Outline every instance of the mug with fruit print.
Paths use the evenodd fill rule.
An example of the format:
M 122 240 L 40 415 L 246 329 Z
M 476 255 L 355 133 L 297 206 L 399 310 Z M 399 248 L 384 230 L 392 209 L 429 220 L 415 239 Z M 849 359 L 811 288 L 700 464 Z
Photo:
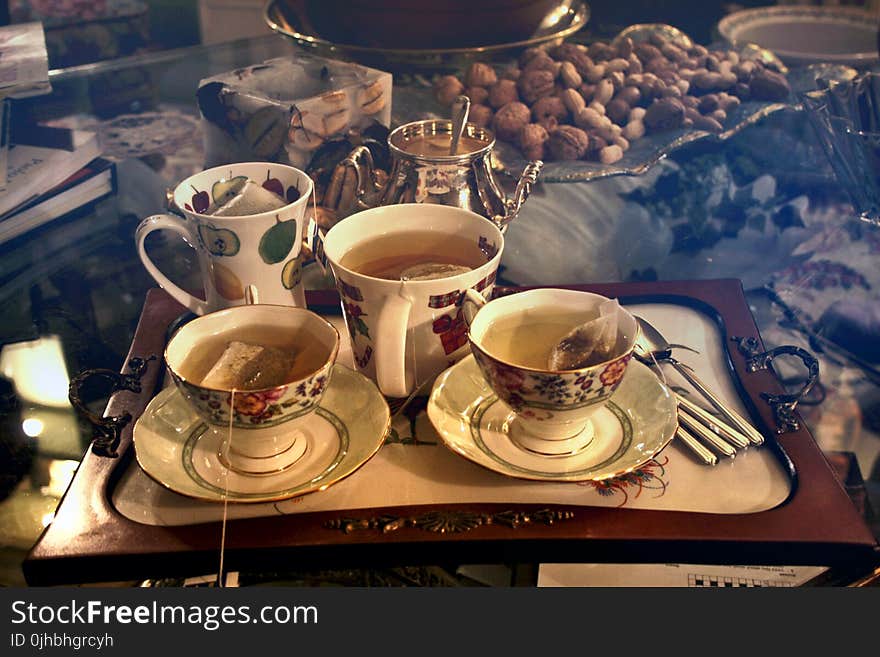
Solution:
M 302 171 L 290 166 L 267 162 L 230 164 L 206 170 L 192 176 L 177 185 L 173 194 L 174 203 L 184 215 L 158 214 L 144 219 L 136 229 L 136 242 L 139 255 L 145 267 L 158 284 L 179 302 L 198 315 L 246 303 L 246 292 L 250 302 L 306 307 L 301 268 L 301 250 L 306 231 L 306 210 L 313 191 L 313 181 Z M 171 281 L 156 265 L 147 253 L 145 242 L 148 235 L 157 229 L 177 232 L 197 253 L 205 293 L 204 300 L 194 296 Z

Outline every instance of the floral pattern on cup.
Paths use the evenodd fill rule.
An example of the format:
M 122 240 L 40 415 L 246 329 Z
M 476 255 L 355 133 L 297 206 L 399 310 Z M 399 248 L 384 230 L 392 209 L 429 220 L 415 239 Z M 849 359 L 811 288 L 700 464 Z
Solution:
M 367 316 L 361 305 L 364 301 L 362 291 L 356 286 L 352 285 L 337 277 L 337 286 L 341 299 L 341 304 L 346 326 L 350 337 L 354 358 L 359 367 L 365 368 L 372 357 L 373 349 L 371 344 L 372 338 L 369 325 L 363 318 Z
M 599 403 L 610 397 L 622 381 L 628 363 L 632 356 L 632 351 L 628 352 L 607 363 L 574 371 L 554 373 L 528 370 L 501 362 L 474 346 L 472 353 L 492 388 L 511 409 L 518 413 L 535 420 L 551 419 L 553 415 L 546 415 L 535 411 L 565 411 L 579 409 Z
M 329 382 L 332 363 L 329 363 L 302 381 L 268 389 L 253 391 L 239 391 L 232 395 L 229 391 L 213 390 L 201 387 L 175 376 L 175 381 L 185 396 L 204 419 L 216 425 L 228 426 L 232 415 L 232 426 L 236 428 L 255 429 L 276 425 L 309 413 L 318 405 Z

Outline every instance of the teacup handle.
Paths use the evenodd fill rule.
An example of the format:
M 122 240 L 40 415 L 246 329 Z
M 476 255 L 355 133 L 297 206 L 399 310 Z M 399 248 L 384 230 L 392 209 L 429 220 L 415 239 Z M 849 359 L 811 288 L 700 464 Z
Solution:
M 405 357 L 406 353 L 407 327 L 412 306 L 412 302 L 404 296 L 389 296 L 385 300 L 379 313 L 376 325 L 375 352 L 376 382 L 381 392 L 386 396 L 400 398 L 408 396 L 413 385 L 413 372 L 407 376 Z
M 477 290 L 470 288 L 465 291 L 462 301 L 462 315 L 467 325 L 470 326 L 476 313 L 488 302 L 484 296 Z
M 180 218 L 167 214 L 160 214 L 150 216 L 142 221 L 137 228 L 135 234 L 138 253 L 143 265 L 160 286 L 168 292 L 173 298 L 193 312 L 199 315 L 209 312 L 208 303 L 190 294 L 175 284 L 162 273 L 146 253 L 144 244 L 147 236 L 155 230 L 170 230 L 182 236 L 187 243 L 194 248 L 196 240 L 190 230 L 185 226 Z

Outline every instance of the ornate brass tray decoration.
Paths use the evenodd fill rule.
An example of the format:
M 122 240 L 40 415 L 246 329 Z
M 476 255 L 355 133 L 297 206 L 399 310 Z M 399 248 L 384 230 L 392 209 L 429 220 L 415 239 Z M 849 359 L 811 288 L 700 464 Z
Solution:
M 485 525 L 501 525 L 514 529 L 526 525 L 539 523 L 550 526 L 557 522 L 573 518 L 574 512 L 551 509 L 540 509 L 535 511 L 517 510 L 507 510 L 495 513 L 481 513 L 465 511 L 437 511 L 411 516 L 382 515 L 370 518 L 337 518 L 326 523 L 327 529 L 340 530 L 347 534 L 357 531 L 377 530 L 383 533 L 389 533 L 407 527 L 411 527 L 441 534 L 466 532 Z

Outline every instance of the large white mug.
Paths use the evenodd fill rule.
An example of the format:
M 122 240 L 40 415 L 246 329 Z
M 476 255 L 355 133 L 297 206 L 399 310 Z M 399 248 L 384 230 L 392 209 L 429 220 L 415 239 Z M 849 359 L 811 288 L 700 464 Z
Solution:
M 231 163 L 203 171 L 180 182 L 173 192 L 174 203 L 185 215 L 157 214 L 144 219 L 136 229 L 136 242 L 139 255 L 145 267 L 159 285 L 183 305 L 198 315 L 246 303 L 245 294 L 248 288 L 255 289 L 260 303 L 306 307 L 301 268 L 301 250 L 306 231 L 305 213 L 313 191 L 313 182 L 307 174 L 291 166 L 267 162 Z M 158 268 L 146 252 L 145 239 L 155 230 L 170 230 L 179 234 L 197 252 L 206 299 L 199 299 L 175 284 Z M 242 176 L 277 193 L 288 203 L 273 211 L 235 216 L 219 216 L 207 214 L 209 207 L 218 201 L 231 181 Z
M 348 217 L 331 228 L 323 238 L 323 250 L 335 279 L 358 370 L 376 382 L 381 392 L 388 397 L 405 397 L 434 379 L 442 371 L 469 353 L 466 326 L 460 305 L 465 291 L 472 288 L 491 296 L 503 249 L 503 235 L 491 221 L 473 212 L 450 206 L 412 203 L 383 206 L 362 211 Z M 432 280 L 390 280 L 361 273 L 346 264 L 346 257 L 354 249 L 378 238 L 424 231 L 451 238 L 460 237 L 475 248 L 478 259 L 470 271 Z M 414 252 L 420 252 L 419 244 L 413 243 Z

